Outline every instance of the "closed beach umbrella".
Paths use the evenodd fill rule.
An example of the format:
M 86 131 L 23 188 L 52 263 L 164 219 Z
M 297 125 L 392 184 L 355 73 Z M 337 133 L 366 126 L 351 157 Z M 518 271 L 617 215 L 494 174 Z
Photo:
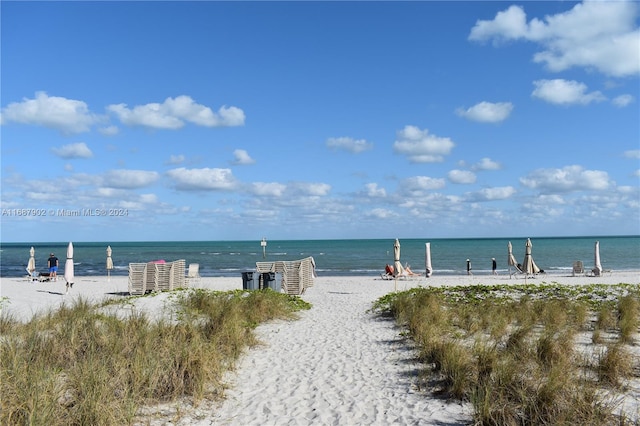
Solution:
M 525 257 L 522 265 L 522 269 L 524 273 L 528 275 L 531 274 L 531 275 L 536 274 L 540 272 L 540 270 L 535 263 L 532 256 L 532 244 L 530 238 L 528 238 L 525 247 Z
M 426 273 L 426 277 L 430 277 L 432 275 L 433 269 L 432 271 L 431 254 L 430 243 L 426 243 L 425 259 Z
M 602 272 L 602 268 L 601 264 L 599 248 L 599 241 L 596 241 L 595 244 L 594 264 L 594 268 L 593 272 L 595 276 L 601 276 Z
M 69 242 L 67 250 L 65 266 L 64 276 L 66 283 L 67 293 L 69 290 L 69 288 L 73 286 L 74 280 L 74 271 L 73 254 L 74 256 L 73 250 L 73 246 L 72 242 Z
M 395 282 L 395 291 L 397 291 L 397 277 L 400 275 L 404 274 L 404 269 L 401 263 L 400 262 L 400 244 L 398 239 L 396 238 L 394 245 L 394 274 L 393 274 L 396 279 Z
M 36 268 L 35 257 L 35 251 L 34 247 L 30 247 L 30 257 L 28 263 L 27 269 L 29 273 L 30 276 L 33 276 L 33 274 Z
M 110 246 L 108 246 L 106 250 L 107 257 L 106 260 L 106 267 L 108 274 L 108 280 L 110 280 L 110 272 L 113 268 L 112 254 L 112 250 Z
M 394 276 L 396 276 L 400 275 L 404 273 L 404 269 L 401 263 L 400 262 L 400 244 L 398 239 L 396 239 L 394 245 Z
M 512 248 L 512 244 L 509 240 L 508 245 L 508 257 L 509 273 L 511 278 L 511 266 L 512 266 L 516 267 L 517 263 L 517 262 L 513 254 Z

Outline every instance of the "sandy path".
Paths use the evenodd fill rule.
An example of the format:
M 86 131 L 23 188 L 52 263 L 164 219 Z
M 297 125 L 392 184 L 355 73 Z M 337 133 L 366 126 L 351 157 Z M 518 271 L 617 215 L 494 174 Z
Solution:
M 428 425 L 467 425 L 470 418 L 459 403 L 451 403 L 433 398 L 418 390 L 417 372 L 420 366 L 414 361 L 415 353 L 400 336 L 392 321 L 378 318 L 366 312 L 371 306 L 372 301 L 393 289 L 393 283 L 378 281 L 356 285 L 341 278 L 326 278 L 322 284 L 311 289 L 304 298 L 314 305 L 312 310 L 302 313 L 300 321 L 268 324 L 259 328 L 259 337 L 269 345 L 248 353 L 242 360 L 226 400 L 215 412 L 212 418 L 196 423 L 203 425 L 368 425 L 379 424 Z

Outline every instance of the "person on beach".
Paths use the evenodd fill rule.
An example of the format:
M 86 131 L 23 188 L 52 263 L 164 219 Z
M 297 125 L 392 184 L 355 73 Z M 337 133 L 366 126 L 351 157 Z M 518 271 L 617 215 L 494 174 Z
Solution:
M 492 258 L 492 271 L 493 275 L 497 275 L 497 263 L 495 258 Z
M 410 269 L 410 265 L 406 264 L 405 265 L 405 271 L 407 274 L 408 275 L 412 276 L 421 275 L 416 273 L 415 273 Z
M 57 281 L 57 274 L 59 263 L 59 261 L 57 257 L 55 257 L 54 253 L 51 253 L 49 258 L 48 260 L 49 276 L 52 281 Z
M 471 275 L 471 264 L 470 259 L 466 259 L 466 263 L 467 275 Z

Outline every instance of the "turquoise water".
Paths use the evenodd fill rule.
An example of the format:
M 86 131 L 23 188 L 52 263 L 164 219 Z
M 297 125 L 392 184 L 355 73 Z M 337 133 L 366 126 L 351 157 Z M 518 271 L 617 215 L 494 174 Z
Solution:
M 185 259 L 187 263 L 200 263 L 201 276 L 239 276 L 240 272 L 254 269 L 256 260 L 292 260 L 313 256 L 316 262 L 318 275 L 333 276 L 368 275 L 375 276 L 380 274 L 387 263 L 393 264 L 393 239 L 367 239 L 362 240 L 309 240 L 267 241 L 265 259 L 259 241 L 153 242 L 74 242 L 74 254 L 75 274 L 79 276 L 106 275 L 106 248 L 109 244 L 113 251 L 112 257 L 115 268 L 111 275 L 127 275 L 129 262 L 145 262 L 159 259 L 172 260 Z M 524 256 L 526 237 L 492 239 L 401 239 L 401 263 L 408 263 L 415 272 L 425 272 L 425 243 L 430 242 L 434 275 L 466 274 L 466 258 L 471 260 L 474 274 L 490 273 L 492 256 L 496 258 L 499 271 L 507 271 L 507 242 L 511 241 L 516 259 L 521 262 Z M 640 236 L 614 237 L 532 238 L 532 254 L 539 267 L 550 273 L 569 272 L 574 261 L 583 260 L 586 269 L 593 268 L 595 240 L 599 240 L 601 260 L 604 269 L 621 270 L 640 270 Z M 36 271 L 44 272 L 49 252 L 55 252 L 63 266 L 68 242 L 55 243 L 1 243 L 0 248 L 0 277 L 24 276 L 31 245 L 36 249 Z

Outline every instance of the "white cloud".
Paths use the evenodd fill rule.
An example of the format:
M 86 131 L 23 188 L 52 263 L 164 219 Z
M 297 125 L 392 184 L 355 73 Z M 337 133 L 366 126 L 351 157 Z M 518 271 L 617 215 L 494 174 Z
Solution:
M 640 73 L 640 32 L 635 23 L 638 16 L 638 7 L 635 1 L 587 1 L 576 5 L 570 10 L 559 14 L 547 16 L 542 21 L 534 17 L 528 24 L 524 10 L 521 6 L 510 6 L 507 10 L 498 12 L 493 20 L 479 20 L 470 32 L 469 41 L 486 41 L 491 40 L 498 44 L 503 41 L 516 40 L 524 40 L 539 43 L 544 49 L 534 55 L 534 61 L 545 64 L 550 71 L 559 72 L 574 67 L 581 67 L 595 69 L 604 74 L 619 77 L 632 76 Z
M 292 191 L 296 194 L 302 196 L 323 196 L 328 195 L 331 189 L 330 185 L 323 183 L 295 183 L 291 185 Z
M 415 126 L 407 125 L 405 128 L 397 132 L 397 139 L 393 144 L 395 152 L 407 156 L 411 162 L 418 163 L 442 162 L 445 155 L 449 155 L 455 145 L 450 139 L 429 134 L 428 129 L 422 130 Z
M 444 188 L 446 184 L 445 180 L 441 178 L 433 178 L 426 176 L 416 176 L 404 179 L 401 183 L 400 191 L 401 195 L 405 195 L 411 197 L 423 197 L 431 191 L 432 191 Z
M 169 160 L 166 161 L 165 164 L 174 165 L 176 165 L 184 163 L 185 159 L 186 159 L 184 155 L 180 154 L 178 155 L 170 155 Z
M 612 99 L 612 103 L 616 106 L 622 108 L 627 106 L 634 102 L 635 98 L 632 95 L 626 94 L 615 97 L 616 98 Z
M 57 156 L 61 158 L 69 159 L 74 158 L 89 158 L 93 156 L 92 152 L 84 142 L 78 142 L 80 143 L 75 143 L 64 145 L 58 148 L 52 148 L 52 152 Z
M 236 107 L 228 107 L 224 106 L 219 109 L 217 114 L 208 107 L 197 103 L 189 96 L 182 95 L 175 98 L 168 97 L 163 103 L 152 103 L 136 106 L 130 110 L 125 103 L 117 104 L 107 106 L 107 110 L 117 116 L 121 122 L 127 125 L 137 125 L 161 129 L 178 129 L 184 126 L 186 121 L 198 125 L 208 127 L 239 126 L 244 125 L 245 117 L 244 112 Z
M 284 193 L 286 189 L 286 185 L 280 183 L 274 182 L 268 183 L 260 182 L 256 182 L 251 184 L 250 192 L 255 195 L 262 196 L 281 197 Z
M 100 198 L 120 198 L 124 196 L 126 192 L 126 191 L 123 190 L 110 187 L 97 187 L 95 190 L 95 195 Z
M 255 159 L 251 158 L 247 151 L 242 149 L 237 149 L 233 152 L 234 156 L 234 160 L 233 163 L 237 165 L 247 165 L 255 163 Z
M 326 146 L 332 149 L 336 149 L 348 151 L 356 154 L 371 149 L 373 145 L 365 140 L 363 139 L 355 139 L 348 137 L 340 137 L 336 138 L 328 138 L 326 142 Z
M 586 190 L 606 190 L 614 184 L 609 177 L 607 172 L 595 170 L 584 170 L 581 166 L 573 165 L 558 169 L 539 169 L 534 171 L 527 176 L 520 179 L 520 182 L 525 186 L 532 189 L 537 189 L 544 193 L 566 192 Z
M 386 197 L 386 190 L 383 188 L 378 187 L 378 183 L 367 183 L 365 186 L 365 192 L 367 197 L 376 197 L 374 198 L 382 197 Z
M 450 170 L 447 175 L 448 179 L 453 183 L 458 184 L 470 184 L 475 183 L 476 179 L 476 175 L 471 171 L 457 170 Z
M 624 152 L 624 156 L 627 158 L 636 159 L 640 159 L 640 150 L 628 150 Z
M 511 197 L 517 192 L 515 188 L 511 186 L 506 186 L 504 187 L 484 188 L 477 192 L 470 195 L 470 199 L 474 201 L 491 201 L 502 200 L 507 199 Z
M 553 206 L 554 205 L 561 205 L 566 204 L 564 198 L 557 194 L 541 194 L 541 195 L 537 197 L 537 201 L 544 204 Z
M 10 103 L 7 107 L 2 109 L 2 124 L 13 122 L 30 125 L 36 125 L 54 129 L 66 134 L 80 133 L 89 131 L 92 125 L 100 121 L 99 117 L 89 111 L 87 104 L 81 101 L 69 99 L 61 97 L 48 96 L 45 92 L 36 92 L 34 99 L 24 98 L 22 102 Z
M 517 39 L 526 37 L 528 30 L 526 22 L 526 15 L 521 6 L 510 6 L 507 10 L 498 12 L 493 21 L 483 20 L 478 20 L 472 29 L 468 38 L 474 41 L 484 41 L 493 39 L 497 40 L 506 39 Z
M 377 219 L 386 219 L 399 216 L 398 215 L 398 214 L 394 211 L 382 208 L 374 208 L 374 209 L 364 212 L 365 216 L 370 217 Z
M 183 167 L 174 169 L 167 171 L 167 176 L 173 180 L 176 188 L 182 190 L 228 190 L 232 189 L 237 185 L 230 169 L 212 168 L 188 169 Z
M 154 171 L 133 170 L 123 169 L 116 170 L 110 170 L 104 175 L 103 182 L 103 186 L 111 188 L 130 189 L 144 187 L 156 182 L 159 177 L 158 173 Z
M 155 194 L 140 194 L 139 197 L 139 201 L 146 204 L 154 204 L 158 202 L 159 200 L 157 195 Z
M 501 164 L 497 162 L 485 157 L 486 158 L 483 158 L 477 163 L 472 166 L 473 171 L 474 170 L 480 171 L 493 170 L 498 170 L 502 168 Z
M 577 104 L 586 105 L 592 102 L 598 102 L 606 99 L 604 95 L 598 91 L 587 93 L 587 86 L 582 83 L 560 79 L 552 80 L 539 80 L 532 82 L 536 87 L 532 93 L 532 96 L 554 104 L 564 105 Z
M 503 121 L 509 117 L 513 109 L 513 104 L 509 102 L 494 103 L 488 102 L 481 102 L 467 109 L 459 108 L 455 112 L 460 116 L 474 121 L 481 122 L 495 123 Z

